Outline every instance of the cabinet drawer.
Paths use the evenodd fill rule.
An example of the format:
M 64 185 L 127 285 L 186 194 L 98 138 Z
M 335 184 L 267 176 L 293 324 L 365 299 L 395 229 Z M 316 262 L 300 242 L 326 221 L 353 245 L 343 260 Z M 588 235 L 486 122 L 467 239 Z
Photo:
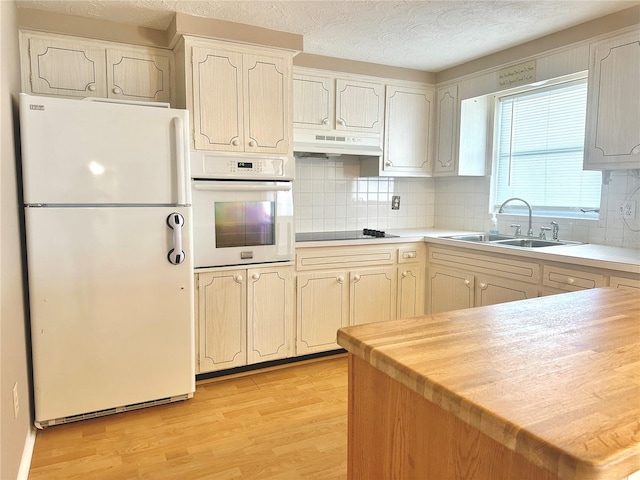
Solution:
M 426 245 L 422 244 L 417 244 L 413 245 L 409 245 L 398 248 L 398 257 L 397 262 L 398 264 L 407 263 L 416 263 L 424 261 L 425 257 Z
M 358 247 L 335 247 L 316 249 L 299 249 L 296 253 L 296 265 L 298 271 L 333 268 L 346 268 L 364 266 L 387 265 L 395 263 L 396 255 L 396 248 L 375 248 L 371 249 L 362 246 Z
M 545 265 L 543 271 L 543 286 L 548 287 L 552 287 L 564 290 L 572 291 L 595 288 L 604 286 L 604 276 L 601 274 L 577 270 Z
M 482 273 L 532 283 L 538 283 L 540 278 L 540 267 L 538 263 L 527 262 L 511 259 L 507 257 L 487 255 L 488 254 L 476 254 L 460 250 L 431 247 L 429 251 L 429 262 L 432 264 L 446 266 L 458 270 L 471 270 L 476 273 Z
M 615 276 L 610 276 L 609 286 L 616 288 L 633 288 L 640 289 L 640 278 L 630 278 Z

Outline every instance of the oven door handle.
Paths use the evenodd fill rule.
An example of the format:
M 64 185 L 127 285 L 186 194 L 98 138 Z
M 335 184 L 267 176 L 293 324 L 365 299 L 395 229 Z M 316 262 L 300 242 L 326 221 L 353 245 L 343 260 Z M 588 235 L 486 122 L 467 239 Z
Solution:
M 286 184 L 270 185 L 243 183 L 224 183 L 224 184 L 209 182 L 194 182 L 192 187 L 196 190 L 205 191 L 289 191 L 293 189 L 291 183 Z

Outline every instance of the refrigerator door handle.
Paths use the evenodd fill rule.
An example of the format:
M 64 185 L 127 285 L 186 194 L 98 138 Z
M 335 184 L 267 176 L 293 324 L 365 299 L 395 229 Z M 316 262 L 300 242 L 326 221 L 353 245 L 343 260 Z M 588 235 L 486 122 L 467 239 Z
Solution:
M 167 224 L 173 231 L 173 247 L 168 253 L 168 261 L 174 265 L 180 265 L 185 259 L 186 255 L 182 248 L 182 228 L 185 222 L 184 217 L 179 213 L 173 212 L 167 218 Z
M 174 132 L 176 163 L 176 181 L 177 203 L 179 205 L 187 205 L 186 190 L 186 184 L 184 146 L 184 130 L 183 119 L 180 117 L 174 117 L 172 120 L 172 124 Z

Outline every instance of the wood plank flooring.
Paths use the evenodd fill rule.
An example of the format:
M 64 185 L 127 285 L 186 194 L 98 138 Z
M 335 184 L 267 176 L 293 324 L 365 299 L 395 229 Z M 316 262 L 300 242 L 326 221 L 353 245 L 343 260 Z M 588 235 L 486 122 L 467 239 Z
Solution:
M 186 401 L 69 424 L 51 427 L 37 432 L 29 479 L 219 479 L 320 479 L 335 480 L 346 479 L 347 423 L 347 359 L 345 354 L 267 371 L 258 371 L 245 376 L 198 382 L 194 398 Z

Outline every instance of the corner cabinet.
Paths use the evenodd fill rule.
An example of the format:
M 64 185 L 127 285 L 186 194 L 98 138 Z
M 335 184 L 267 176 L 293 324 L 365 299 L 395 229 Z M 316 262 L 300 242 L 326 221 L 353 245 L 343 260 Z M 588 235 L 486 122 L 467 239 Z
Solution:
M 434 90 L 429 88 L 414 88 L 403 86 L 387 85 L 386 90 L 385 121 L 384 148 L 382 170 L 385 175 L 418 177 L 423 176 L 431 176 L 432 168 L 433 134 L 433 122 L 435 109 Z
M 177 58 L 184 61 L 186 95 L 184 108 L 188 108 L 192 113 L 193 148 L 200 150 L 288 155 L 292 155 L 292 53 L 232 45 L 224 42 L 200 41 L 186 37 L 177 48 Z
M 295 307 L 293 277 L 293 266 L 266 266 L 258 268 L 242 269 L 224 268 L 196 273 L 197 331 L 197 373 L 203 373 L 289 357 L 293 354 L 295 335 Z
M 585 155 L 584 160 L 584 170 L 640 169 L 640 30 L 632 33 L 590 44 L 590 54 Z
M 22 68 L 22 79 L 23 91 L 34 94 L 70 97 L 98 97 L 137 101 L 171 102 L 171 65 L 173 61 L 171 52 L 156 48 L 138 47 L 90 40 L 60 35 L 53 35 L 28 32 L 21 32 Z

